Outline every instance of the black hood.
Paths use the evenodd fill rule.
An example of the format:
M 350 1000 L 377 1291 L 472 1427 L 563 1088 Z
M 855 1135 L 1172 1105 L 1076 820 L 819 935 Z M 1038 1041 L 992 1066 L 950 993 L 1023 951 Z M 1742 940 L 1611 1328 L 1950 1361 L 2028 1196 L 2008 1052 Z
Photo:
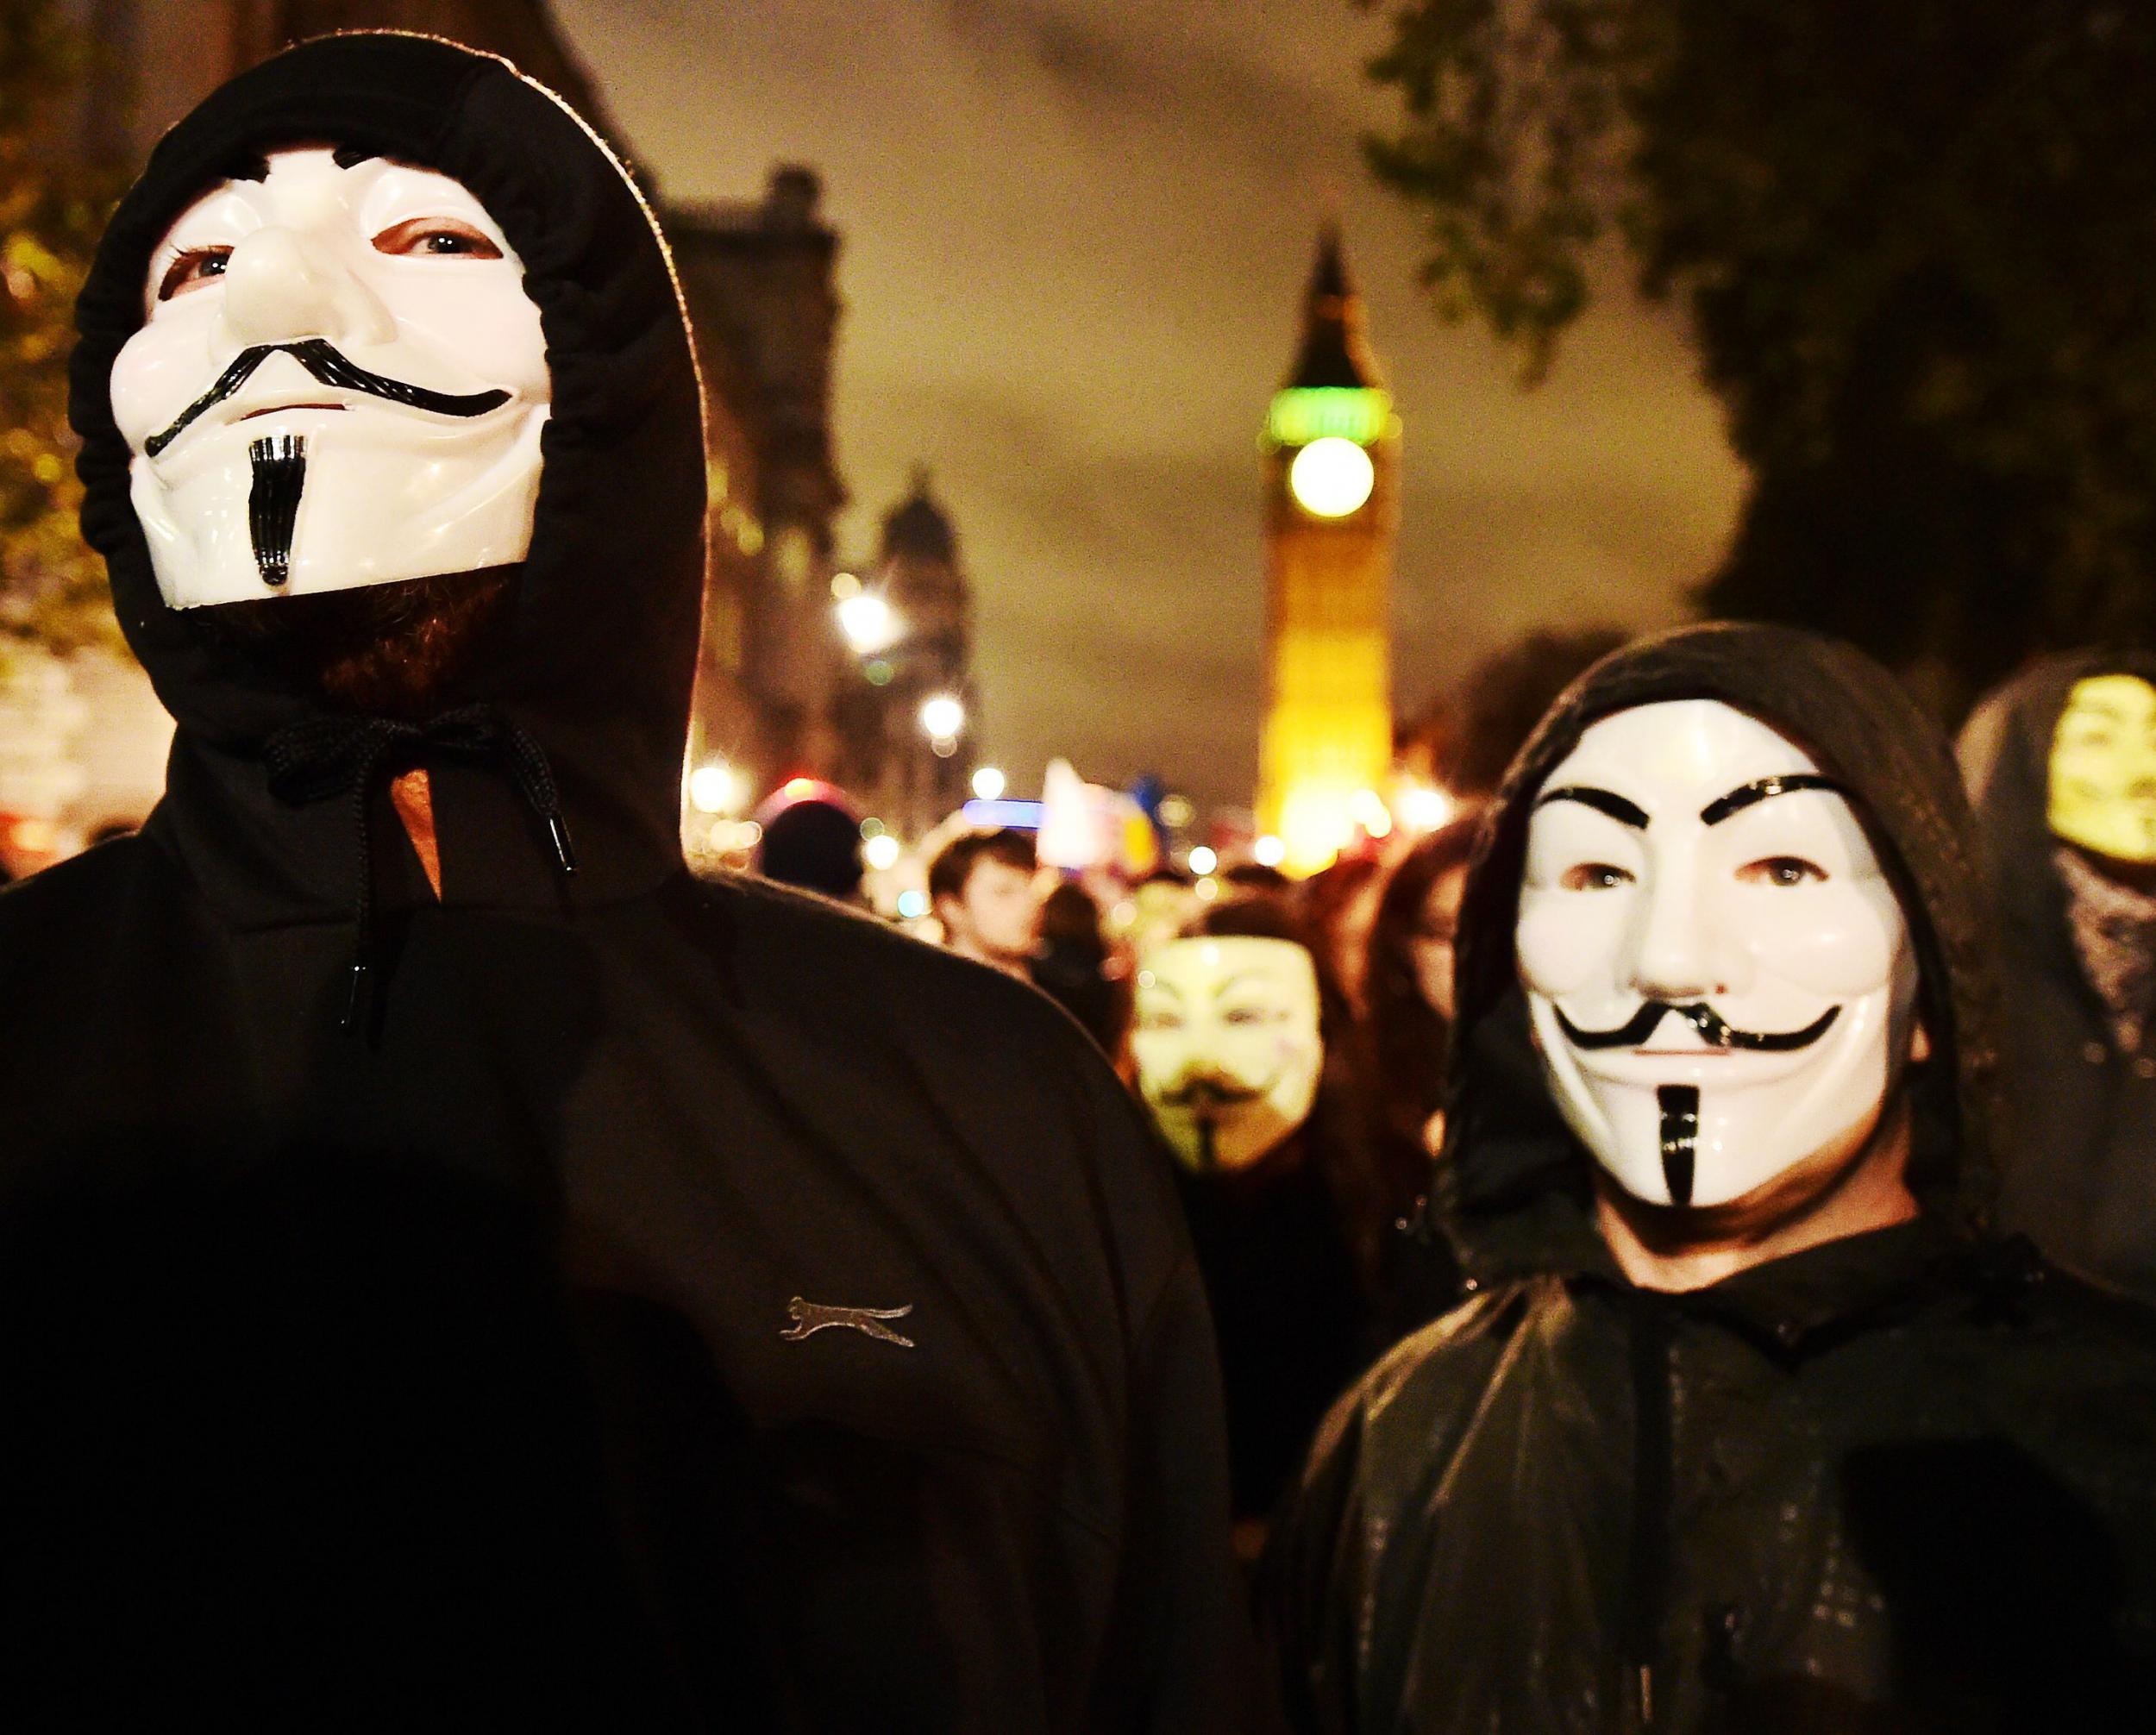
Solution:
M 1513 764 L 1485 819 L 1463 899 L 1457 947 L 1458 1018 L 1438 1203 L 1472 1242 L 1478 1228 L 1503 1219 L 1532 1240 L 1538 1224 L 1578 1223 L 1576 1212 L 1549 1209 L 1587 1199 L 1591 1161 L 1560 1121 L 1532 1050 L 1515 965 L 1514 933 L 1529 811 L 1546 778 L 1597 718 L 1648 703 L 1716 699 L 1765 722 L 1798 742 L 1852 792 L 1852 804 L 1899 894 L 1921 961 L 1920 1000 L 1934 1058 L 1915 1069 L 1915 1121 L 1911 1181 L 1927 1210 L 1975 1231 L 1989 1220 L 1999 1042 L 1991 959 L 1970 813 L 1946 742 L 1891 675 L 1845 644 L 1788 628 L 1719 623 L 1680 629 L 1626 647 L 1593 666 L 1559 699 Z
M 553 766 L 580 868 L 564 885 L 553 874 L 545 830 L 498 765 L 430 758 L 446 902 L 520 907 L 610 900 L 648 888 L 679 868 L 679 785 L 700 613 L 705 494 L 699 385 L 671 261 L 649 212 L 618 161 L 563 103 L 499 59 L 421 35 L 366 32 L 312 41 L 238 76 L 167 133 L 113 218 L 78 304 L 71 418 L 83 440 L 84 533 L 107 561 L 121 625 L 178 725 L 165 799 L 148 826 L 227 919 L 242 926 L 333 918 L 352 908 L 357 874 L 347 802 L 287 805 L 269 794 L 264 743 L 320 708 L 252 676 L 241 655 L 162 602 L 128 493 L 128 453 L 111 417 L 108 383 L 116 353 L 141 324 L 144 280 L 153 249 L 172 219 L 203 191 L 269 148 L 320 141 L 404 160 L 457 178 L 479 198 L 525 264 L 524 288 L 540 310 L 554 392 L 531 551 L 514 573 L 509 619 L 493 646 L 443 705 L 493 705 L 541 748 Z

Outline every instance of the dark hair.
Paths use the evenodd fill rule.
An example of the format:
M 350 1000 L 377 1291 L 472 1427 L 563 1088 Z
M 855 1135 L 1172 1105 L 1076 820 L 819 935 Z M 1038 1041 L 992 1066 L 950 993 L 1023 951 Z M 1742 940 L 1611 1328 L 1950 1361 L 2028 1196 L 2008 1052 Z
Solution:
M 984 858 L 1031 872 L 1037 865 L 1037 846 L 1032 834 L 1006 827 L 999 830 L 963 833 L 945 845 L 934 858 L 928 870 L 927 889 L 932 903 L 946 898 L 962 899 L 976 865 Z
M 1112 1061 L 1120 1061 L 1131 1018 L 1134 987 L 1128 973 L 1101 931 L 1100 906 L 1082 886 L 1070 880 L 1057 884 L 1041 905 L 1039 929 L 1040 949 L 1031 965 L 1033 982 L 1075 1018 Z
M 1472 816 L 1456 820 L 1420 840 L 1395 867 L 1382 897 L 1368 948 L 1364 987 L 1364 1013 L 1384 1118 L 1394 1134 L 1420 1142 L 1431 1117 L 1443 1106 L 1451 1030 L 1449 1020 L 1424 997 L 1413 949 L 1431 892 L 1449 872 L 1463 871 L 1471 855 L 1479 822 Z

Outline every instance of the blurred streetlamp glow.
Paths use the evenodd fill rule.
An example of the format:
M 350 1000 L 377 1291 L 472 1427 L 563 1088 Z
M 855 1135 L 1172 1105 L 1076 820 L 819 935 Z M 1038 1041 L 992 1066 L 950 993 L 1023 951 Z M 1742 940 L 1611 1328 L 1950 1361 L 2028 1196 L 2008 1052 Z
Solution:
M 1351 515 L 1368 500 L 1374 488 L 1375 467 L 1366 450 L 1351 440 L 1329 435 L 1305 446 L 1294 459 L 1289 470 L 1289 488 L 1298 504 L 1316 517 L 1336 519 Z
M 901 847 L 898 838 L 887 831 L 867 840 L 863 847 L 863 857 L 868 868 L 877 871 L 887 871 L 896 864 L 901 854 Z
M 1457 810 L 1457 804 L 1447 792 L 1430 785 L 1413 781 L 1403 781 L 1395 791 L 1394 805 L 1401 824 L 1412 832 L 1421 833 L 1434 831 L 1451 821 Z
M 1006 789 L 1006 777 L 1000 769 L 993 766 L 981 766 L 975 771 L 971 781 L 972 792 L 980 799 L 992 801 L 1000 798 Z
M 841 572 L 834 575 L 830 582 L 830 592 L 834 599 L 842 602 L 861 594 L 862 588 L 860 579 L 852 573 Z
M 953 741 L 965 727 L 966 711 L 963 704 L 955 696 L 945 693 L 932 696 L 923 701 L 918 714 L 921 726 L 932 741 Z
M 1286 848 L 1284 842 L 1277 836 L 1269 835 L 1257 837 L 1253 847 L 1253 858 L 1259 865 L 1269 868 L 1279 868 L 1285 860 Z
M 899 617 L 884 597 L 865 591 L 849 596 L 838 604 L 837 612 L 842 631 L 856 654 L 866 655 L 887 648 L 900 635 Z
M 1218 866 L 1218 855 L 1211 847 L 1199 845 L 1189 851 L 1188 859 L 1190 870 L 1200 876 L 1213 875 Z
M 1364 789 L 1357 792 L 1351 799 L 1351 810 L 1357 822 L 1371 839 L 1381 839 L 1389 835 L 1393 828 L 1393 818 L 1382 799 L 1374 790 Z
M 1289 874 L 1301 878 L 1322 871 L 1352 842 L 1357 824 L 1352 789 L 1307 779 L 1289 786 L 1282 805 L 1278 833 L 1285 845 L 1282 866 Z
M 715 815 L 732 812 L 741 805 L 745 793 L 744 782 L 740 772 L 722 759 L 713 759 L 696 767 L 689 777 L 688 792 L 691 804 L 699 812 Z

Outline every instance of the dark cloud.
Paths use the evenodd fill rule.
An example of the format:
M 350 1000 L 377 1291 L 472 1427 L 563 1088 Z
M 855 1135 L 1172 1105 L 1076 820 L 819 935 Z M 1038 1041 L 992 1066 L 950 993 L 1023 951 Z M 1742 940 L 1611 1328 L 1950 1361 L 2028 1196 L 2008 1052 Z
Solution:
M 1406 429 L 1405 511 L 1394 604 L 1398 698 L 1413 705 L 1508 637 L 1542 621 L 1667 620 L 1727 538 L 1741 479 L 1674 322 L 1615 293 L 1532 394 L 1479 331 L 1438 325 L 1416 286 L 1417 221 L 1362 177 L 1356 138 L 1386 113 L 1359 71 L 1382 27 L 1340 0 L 737 0 L 706 8 L 645 0 L 555 0 L 555 9 L 647 162 L 670 193 L 699 198 L 753 193 L 774 160 L 815 163 L 845 241 L 837 412 L 840 461 L 856 493 L 849 547 L 866 554 L 879 517 L 925 460 L 955 517 L 976 593 L 986 749 L 1027 786 L 1056 752 L 1098 778 L 1155 768 L 1206 801 L 1247 802 L 1255 767 L 1264 598 L 1257 432 L 1294 344 L 1297 307 L 1319 218 L 1337 210 Z

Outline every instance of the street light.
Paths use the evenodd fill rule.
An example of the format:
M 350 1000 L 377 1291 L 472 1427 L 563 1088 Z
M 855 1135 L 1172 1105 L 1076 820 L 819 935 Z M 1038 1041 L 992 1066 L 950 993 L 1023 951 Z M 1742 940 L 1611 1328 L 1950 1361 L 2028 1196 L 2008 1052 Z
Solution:
M 940 693 L 930 697 L 922 703 L 918 714 L 921 727 L 934 742 L 953 741 L 966 725 L 966 711 L 962 700 L 949 693 Z
M 746 792 L 741 773 L 723 759 L 713 759 L 696 767 L 690 775 L 688 787 L 690 803 L 699 812 L 715 815 L 732 812 L 741 805 Z
M 891 645 L 901 631 L 899 617 L 886 598 L 872 592 L 860 591 L 839 602 L 836 610 L 842 632 L 857 655 L 869 655 Z

